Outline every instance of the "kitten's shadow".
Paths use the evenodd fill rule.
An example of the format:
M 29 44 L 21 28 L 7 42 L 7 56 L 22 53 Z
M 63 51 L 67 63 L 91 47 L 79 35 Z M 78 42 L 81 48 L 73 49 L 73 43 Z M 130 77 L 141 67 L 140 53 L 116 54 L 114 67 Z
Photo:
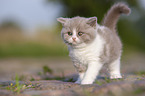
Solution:
M 109 77 L 99 76 L 98 75 L 97 80 L 102 80 L 109 79 Z
M 70 75 L 64 78 L 66 79 L 62 80 L 65 82 L 73 82 L 77 81 L 78 75 L 77 74 L 74 74 Z M 109 77 L 103 76 L 98 76 L 97 75 L 96 80 L 102 80 L 109 79 Z

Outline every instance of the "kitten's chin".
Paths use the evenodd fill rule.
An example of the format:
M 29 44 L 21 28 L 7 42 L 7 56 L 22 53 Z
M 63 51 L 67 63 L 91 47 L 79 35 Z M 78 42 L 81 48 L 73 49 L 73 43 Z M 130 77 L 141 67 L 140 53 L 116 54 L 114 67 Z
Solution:
M 72 46 L 79 46 L 81 44 L 76 42 L 69 43 L 71 42 L 65 42 L 67 45 Z
M 66 44 L 67 45 L 74 48 L 81 48 L 86 46 L 86 44 L 85 43 L 77 42 L 65 42 Z
M 67 45 L 69 45 L 69 46 L 76 49 L 81 48 L 87 47 L 86 46 L 86 44 L 84 43 L 71 43 Z
M 68 45 L 75 46 L 80 45 L 78 43 L 74 42 L 72 43 L 67 43 Z

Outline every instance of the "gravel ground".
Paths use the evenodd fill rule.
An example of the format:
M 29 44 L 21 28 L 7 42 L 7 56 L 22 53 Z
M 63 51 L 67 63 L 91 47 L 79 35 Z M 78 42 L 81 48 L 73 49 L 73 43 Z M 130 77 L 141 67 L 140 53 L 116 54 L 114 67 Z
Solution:
M 126 58 L 122 60 L 121 70 L 124 78 L 119 80 L 111 80 L 107 78 L 109 76 L 106 74 L 106 70 L 104 67 L 101 71 L 97 81 L 94 84 L 90 85 L 80 85 L 72 83 L 76 80 L 77 75 L 75 70 L 69 58 L 39 58 L 28 59 L 18 58 L 4 59 L 0 59 L 0 95 L 3 96 L 17 96 L 15 95 L 22 96 L 74 96 L 125 96 L 145 96 L 145 59 L 144 61 L 145 55 L 141 54 L 134 54 L 136 55 L 132 55 L 125 57 Z M 18 74 L 20 83 L 18 84 L 23 86 L 20 90 L 20 94 L 17 93 L 17 89 L 16 85 L 17 83 L 15 78 L 16 74 Z M 43 66 L 47 66 L 54 72 L 44 72 Z

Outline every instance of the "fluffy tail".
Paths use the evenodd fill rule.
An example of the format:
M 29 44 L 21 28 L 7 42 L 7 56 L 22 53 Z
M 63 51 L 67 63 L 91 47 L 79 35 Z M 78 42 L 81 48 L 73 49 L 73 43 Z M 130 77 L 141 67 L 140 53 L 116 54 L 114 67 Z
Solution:
M 111 29 L 111 30 L 115 30 L 116 26 L 116 24 L 120 15 L 123 14 L 128 14 L 126 15 L 130 14 L 131 10 L 130 9 L 126 4 L 122 3 L 116 3 L 118 4 L 114 4 L 107 13 L 103 20 L 103 25 Z

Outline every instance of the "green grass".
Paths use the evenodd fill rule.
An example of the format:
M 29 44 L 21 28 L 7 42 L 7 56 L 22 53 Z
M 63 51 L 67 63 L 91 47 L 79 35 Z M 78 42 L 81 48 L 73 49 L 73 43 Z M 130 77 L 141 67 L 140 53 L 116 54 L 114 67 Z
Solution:
M 137 95 L 145 93 L 145 88 L 140 88 L 136 89 L 133 93 Z
M 62 45 L 47 45 L 36 43 L 24 43 L 20 44 L 14 44 L 0 45 L 0 58 L 13 57 L 54 57 L 58 56 L 59 58 L 59 56 L 63 57 L 67 56 L 68 52 L 66 48 Z
M 54 71 L 47 66 L 43 66 L 43 72 L 46 76 L 46 73 L 52 74 L 53 72 Z
M 18 75 L 16 75 L 15 80 L 15 84 L 12 83 L 5 89 L 10 90 L 18 94 L 20 94 L 20 92 L 24 90 L 25 88 L 26 90 L 26 85 L 22 84 L 19 83 L 19 79 Z
M 18 76 L 20 77 L 19 78 L 18 77 L 19 81 L 24 81 L 26 79 L 26 75 L 25 77 L 23 74 Z M 17 76 L 10 78 L 15 81 L 16 81 L 16 77 Z
M 21 84 L 20 81 L 21 76 L 20 78 L 16 73 L 15 79 L 15 83 L 10 83 L 6 88 L 7 90 L 11 90 L 13 92 L 17 94 L 19 94 L 25 90 L 26 89 L 30 88 L 34 88 L 36 87 L 31 84 L 32 83 L 26 84 Z
M 101 86 L 104 84 L 115 82 L 123 81 L 123 79 L 121 78 L 115 79 L 111 79 L 106 77 L 102 80 L 96 80 L 95 83 Z
M 140 76 L 145 75 L 145 71 L 137 71 L 139 72 L 135 72 L 133 73 Z
M 50 77 L 46 74 L 49 74 L 53 76 L 53 70 L 48 66 L 43 66 L 42 69 L 43 71 L 42 72 L 38 72 L 37 75 L 42 76 L 44 76 L 44 78 L 42 79 L 47 80 L 57 80 L 64 81 L 66 79 L 63 72 L 62 71 L 62 76 L 58 76 Z M 35 81 L 34 77 L 33 79 L 32 77 L 30 81 Z M 71 81 L 71 80 L 70 79 L 70 81 Z
M 111 79 L 110 79 L 106 77 L 105 76 L 105 80 L 107 83 L 111 83 L 112 82 Z
M 103 83 L 97 80 L 95 81 L 96 83 L 97 84 L 101 86 Z

